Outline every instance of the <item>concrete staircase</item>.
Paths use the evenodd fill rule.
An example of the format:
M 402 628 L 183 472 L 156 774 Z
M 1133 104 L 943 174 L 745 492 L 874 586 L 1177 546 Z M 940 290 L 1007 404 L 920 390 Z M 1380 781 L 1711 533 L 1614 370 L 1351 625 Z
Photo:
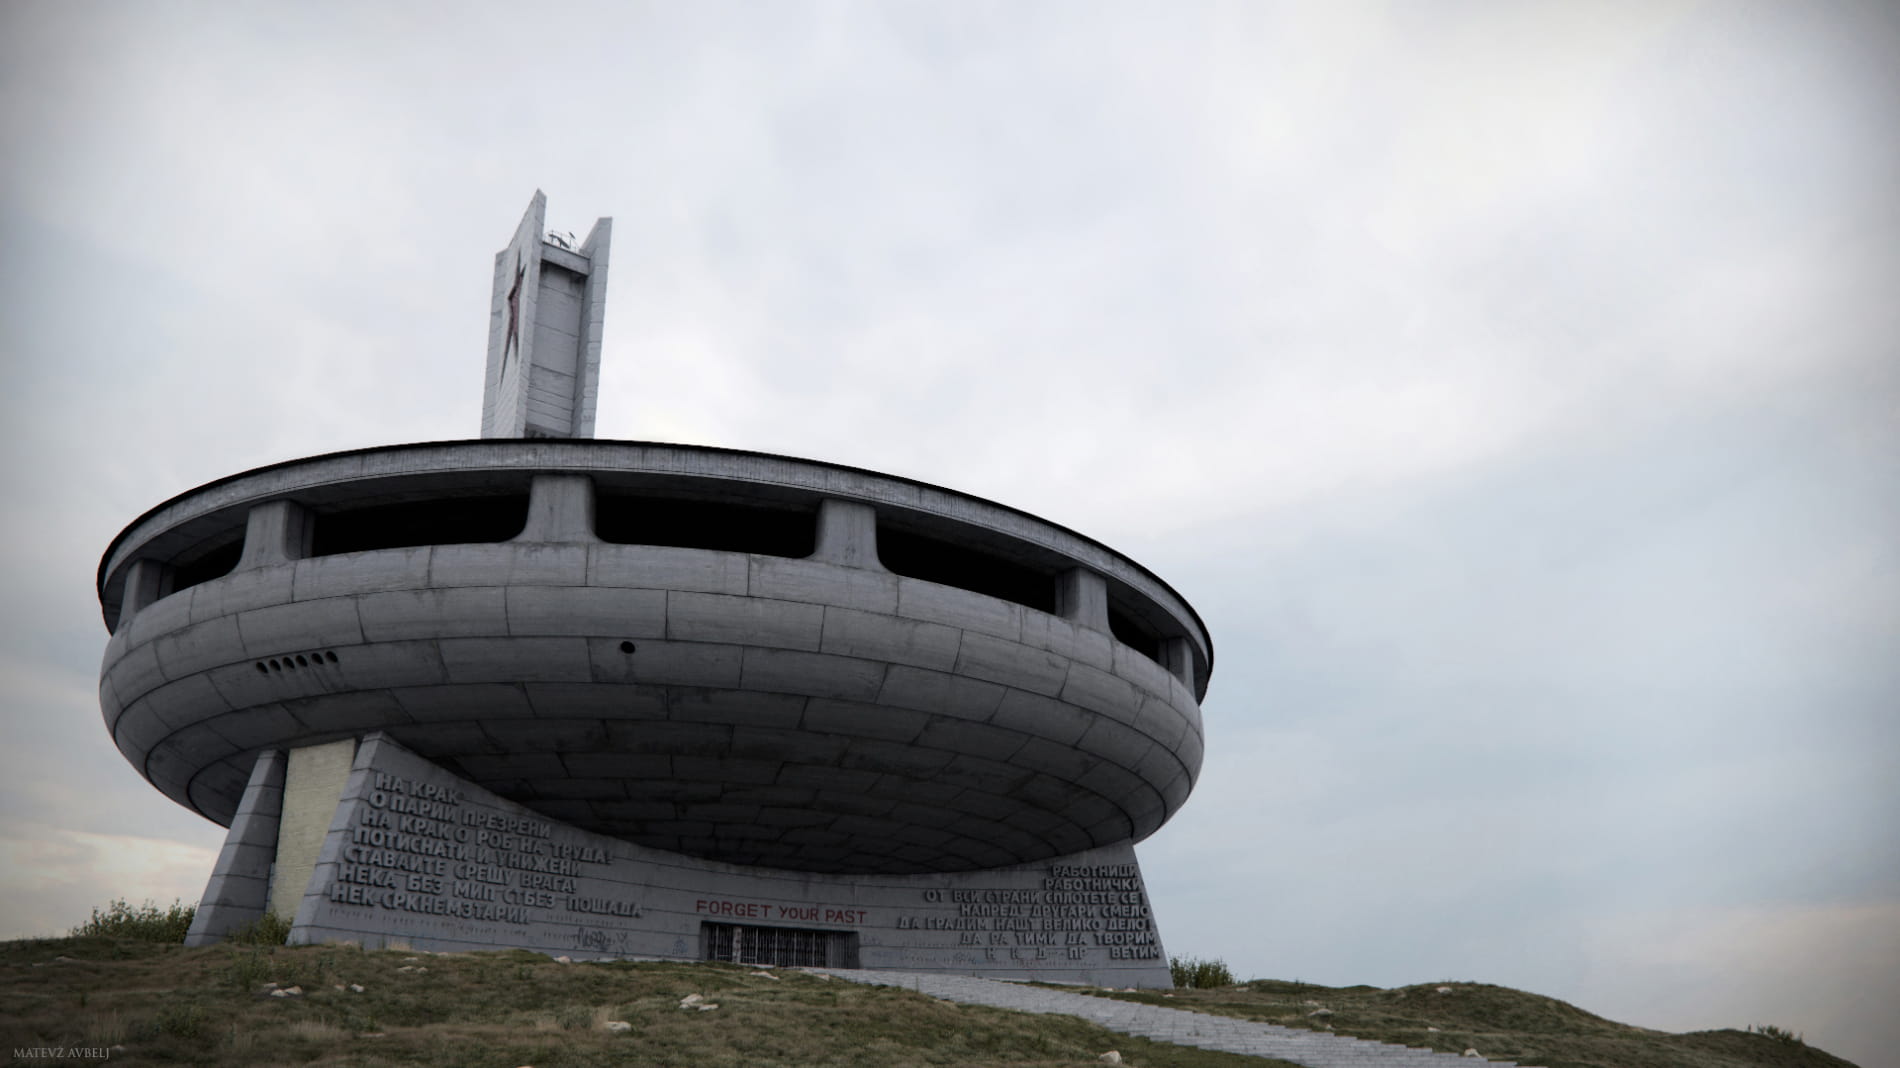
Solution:
M 1516 1068 L 1515 1063 L 1483 1060 L 1312 1031 L 974 977 L 907 972 L 833 969 L 805 969 L 849 981 L 909 989 L 946 1000 L 1028 1012 L 1076 1016 L 1112 1030 L 1168 1043 L 1282 1060 L 1312 1068 L 1455 1068 L 1480 1064 L 1490 1068 Z

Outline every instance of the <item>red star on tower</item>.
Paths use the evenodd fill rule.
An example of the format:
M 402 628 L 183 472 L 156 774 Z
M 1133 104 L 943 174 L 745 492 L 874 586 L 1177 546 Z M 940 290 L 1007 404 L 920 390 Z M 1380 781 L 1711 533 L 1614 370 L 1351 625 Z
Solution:
M 502 370 L 505 371 L 510 353 L 519 347 L 518 337 L 519 315 L 519 297 L 525 274 L 525 265 L 518 258 L 517 267 L 513 284 L 507 296 L 508 317 L 507 334 L 504 349 L 504 361 Z

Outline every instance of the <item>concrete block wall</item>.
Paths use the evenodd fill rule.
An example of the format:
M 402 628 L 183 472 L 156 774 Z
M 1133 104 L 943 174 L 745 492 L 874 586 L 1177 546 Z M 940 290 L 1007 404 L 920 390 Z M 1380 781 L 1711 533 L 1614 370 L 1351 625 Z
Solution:
M 575 426 L 579 389 L 581 333 L 584 323 L 585 276 L 562 265 L 544 249 L 537 296 L 536 311 L 524 399 L 528 434 L 534 436 L 571 436 Z
M 611 244 L 612 218 L 599 218 L 582 243 L 579 253 L 589 264 L 582 300 L 583 314 L 578 344 L 579 359 L 577 413 L 572 437 L 590 438 L 594 435 L 598 393 L 598 384 Z
M 1169 986 L 1167 961 L 1132 847 L 1123 843 L 1036 863 L 975 872 L 905 876 L 827 876 L 744 867 L 661 852 L 564 825 L 448 773 L 380 734 L 363 743 L 290 934 L 292 943 L 351 941 L 369 948 L 400 947 L 437 951 L 520 948 L 590 960 L 629 956 L 700 960 L 706 925 L 733 924 L 817 931 L 851 938 L 863 967 L 1119 986 Z
M 286 921 L 293 918 L 307 888 L 335 810 L 355 761 L 356 740 L 348 738 L 333 742 L 291 749 L 285 754 L 281 800 L 269 910 Z
M 253 770 L 185 940 L 187 947 L 217 943 L 238 929 L 261 919 L 269 904 L 271 873 L 276 853 L 284 785 L 285 759 L 281 750 L 265 750 L 257 755 Z

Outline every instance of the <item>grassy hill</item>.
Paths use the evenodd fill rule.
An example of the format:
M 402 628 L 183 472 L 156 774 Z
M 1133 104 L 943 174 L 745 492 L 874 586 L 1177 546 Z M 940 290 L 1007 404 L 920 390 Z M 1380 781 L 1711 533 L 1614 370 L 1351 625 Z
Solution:
M 0 943 L 0 1051 L 25 1064 L 35 1046 L 111 1052 L 106 1064 L 275 1065 L 335 1066 L 442 1065 L 493 1068 L 629 1065 L 694 1067 L 839 1065 L 844 1066 L 1009 1065 L 1027 1068 L 1097 1064 L 1102 1051 L 1119 1050 L 1127 1064 L 1160 1068 L 1259 1068 L 1276 1062 L 1154 1043 L 1065 1018 L 958 1005 L 903 990 L 860 985 L 807 974 L 728 965 L 627 962 L 563 964 L 528 952 L 439 955 L 336 947 L 218 946 L 195 949 L 147 941 L 84 937 Z M 680 1009 L 679 1002 L 695 993 L 718 1009 Z M 302 988 L 298 997 L 272 997 L 270 985 Z M 75 1050 L 62 1062 L 101 1063 Z M 610 1020 L 632 1025 L 620 1034 L 605 1029 Z
M 1493 985 L 1460 982 L 1423 984 L 1391 989 L 1358 986 L 1339 988 L 1270 980 L 1253 981 L 1211 989 L 1181 989 L 1170 992 L 1102 993 L 1111 997 L 1457 1053 L 1471 1047 L 1486 1058 L 1554 1068 L 1854 1068 L 1848 1062 L 1787 1037 L 1732 1030 L 1671 1034 L 1613 1022 L 1557 1000 Z
M 337 947 L 223 946 L 189 949 L 176 944 L 92 936 L 0 943 L 0 1051 L 24 1063 L 36 1047 L 65 1047 L 65 1060 L 132 1064 L 373 1066 L 435 1064 L 498 1068 L 615 1065 L 740 1066 L 1087 1065 L 1112 1048 L 1130 1065 L 1160 1068 L 1269 1068 L 1278 1062 L 1153 1043 L 1064 1017 L 1027 1015 L 950 1003 L 899 989 L 864 986 L 796 972 L 723 965 L 628 962 L 564 964 L 526 952 L 441 955 Z M 1498 987 L 1460 983 L 1382 990 L 1257 981 L 1218 989 L 1104 994 L 1176 1007 L 1289 1024 L 1458 1051 L 1472 1045 L 1488 1056 L 1566 1068 L 1848 1068 L 1848 1063 L 1806 1046 L 1733 1030 L 1674 1036 L 1616 1024 L 1559 1002 Z M 678 1007 L 692 993 L 719 1007 L 708 1012 Z M 273 997 L 270 986 L 302 988 L 297 996 Z

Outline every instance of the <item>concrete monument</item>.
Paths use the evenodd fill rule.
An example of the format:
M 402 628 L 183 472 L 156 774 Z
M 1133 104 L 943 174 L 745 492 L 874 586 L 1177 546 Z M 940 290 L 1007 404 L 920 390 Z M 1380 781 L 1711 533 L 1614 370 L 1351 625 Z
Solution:
M 1132 846 L 1180 809 L 1199 771 L 1212 643 L 1198 616 L 1162 579 L 1100 543 L 1012 508 L 907 479 L 827 463 L 705 447 L 591 439 L 609 220 L 575 252 L 544 240 L 540 193 L 498 264 L 483 438 L 333 453 L 246 471 L 171 498 L 131 523 L 105 552 L 97 588 L 110 633 L 99 688 L 106 725 L 126 758 L 164 794 L 230 829 L 189 938 L 209 943 L 270 911 L 292 923 L 292 941 L 342 940 L 425 949 L 527 948 L 550 953 L 893 968 L 1124 985 L 1168 985 L 1168 970 Z
M 537 190 L 510 243 L 496 256 L 482 430 L 483 438 L 555 437 L 584 439 L 593 435 L 612 219 L 600 218 L 578 248 L 558 235 L 545 235 L 545 195 Z

